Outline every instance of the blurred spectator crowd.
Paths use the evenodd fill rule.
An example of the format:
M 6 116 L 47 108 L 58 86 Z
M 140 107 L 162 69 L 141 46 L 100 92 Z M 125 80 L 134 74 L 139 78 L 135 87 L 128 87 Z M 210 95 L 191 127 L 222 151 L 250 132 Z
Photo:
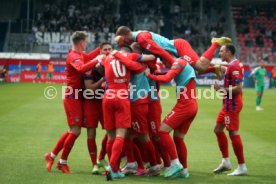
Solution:
M 76 1 L 70 0 L 66 1 L 62 0 L 44 0 L 37 10 L 32 28 L 33 32 L 41 31 L 44 32 L 62 32 L 76 30 L 85 30 L 97 33 L 102 32 L 104 33 L 115 32 L 117 27 L 121 25 L 126 25 L 135 30 L 147 30 L 159 33 L 171 39 L 182 38 L 187 39 L 200 56 L 209 46 L 210 41 L 213 37 L 226 36 L 231 36 L 231 31 L 229 25 L 229 14 L 225 1 L 218 0 L 198 1 L 200 0 L 185 0 L 187 1 L 175 0 L 170 1 L 164 0 L 149 1 L 141 0 L 135 0 L 131 1 L 127 0 L 95 0 L 91 1 L 87 0 L 82 0 Z M 239 58 L 243 62 L 249 63 L 256 62 L 261 58 L 272 63 L 276 63 L 276 12 L 274 6 L 262 6 L 249 4 L 241 6 L 232 6 L 232 16 L 235 27 L 240 54 Z
M 276 63 L 276 11 L 275 6 L 255 6 L 250 4 L 245 6 L 236 6 L 232 8 L 233 16 L 236 25 L 236 29 L 238 42 L 240 46 L 241 52 L 240 56 L 242 61 L 249 63 L 255 63 L 261 59 L 263 59 L 269 63 Z
M 181 6 L 181 1 L 175 3 L 170 9 L 173 19 L 174 37 L 177 38 L 182 37 L 189 41 L 198 54 L 202 54 L 207 48 L 210 44 L 210 40 L 214 37 L 223 36 L 228 34 L 226 31 L 226 13 L 224 10 L 224 1 L 219 1 L 216 0 L 212 1 L 203 1 L 202 12 L 198 1 L 188 1 L 184 3 L 186 4 Z
M 48 0 L 38 8 L 35 18 L 35 23 L 33 24 L 32 31 L 51 32 L 51 31 L 60 32 L 75 30 L 85 30 L 95 32 L 102 32 L 106 33 L 110 32 L 114 32 L 119 25 L 126 25 L 136 29 L 148 30 L 163 34 L 171 39 L 181 37 L 186 39 L 190 42 L 192 46 L 198 50 L 200 55 L 210 43 L 210 39 L 215 36 L 223 35 L 225 31 L 225 20 L 218 0 L 204 2 L 203 14 L 200 16 L 199 2 L 189 0 L 184 2 L 177 0 L 170 1 L 168 2 L 164 0 L 153 1 L 137 0 L 132 1 L 122 0 L 120 2 L 120 6 L 117 7 L 118 0 L 98 0 L 92 1 L 86 0 L 74 1 L 70 0 L 68 1 L 58 0 L 54 3 L 50 0 Z
M 54 2 L 49 1 L 41 5 L 41 8 L 38 9 L 36 13 L 35 22 L 33 25 L 32 30 L 34 32 L 38 31 L 45 32 L 50 31 L 61 32 L 75 30 L 84 30 L 96 32 L 104 32 L 106 33 L 113 32 L 120 23 L 120 17 L 118 13 L 116 13 L 116 0 L 92 0 L 94 1 L 84 0 L 76 1 L 70 0 L 66 1 L 58 0 Z

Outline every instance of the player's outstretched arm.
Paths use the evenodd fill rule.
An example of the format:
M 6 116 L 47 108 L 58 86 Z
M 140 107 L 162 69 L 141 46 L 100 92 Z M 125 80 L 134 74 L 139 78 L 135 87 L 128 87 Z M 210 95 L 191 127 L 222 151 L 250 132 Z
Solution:
M 146 69 L 145 74 L 148 78 L 153 80 L 161 82 L 165 82 L 165 83 L 169 82 L 179 73 L 177 69 L 172 69 L 168 71 L 165 75 L 156 75 L 150 74 L 150 70 L 148 69 Z
M 123 55 L 119 52 L 117 51 L 113 51 L 111 54 L 123 64 L 130 70 L 133 71 L 139 71 L 145 69 L 143 68 L 145 67 L 140 64 L 131 60 Z
M 83 54 L 84 58 L 84 63 L 88 62 L 88 61 L 92 60 L 100 54 L 100 49 L 98 46 L 97 48 L 91 51 L 90 53 L 86 54 L 85 53 Z
M 144 55 L 140 55 L 142 56 L 140 61 L 143 62 L 150 62 L 155 60 L 156 58 L 154 55 L 150 54 L 142 54 Z
M 95 59 L 90 61 L 84 64 L 83 64 L 80 62 L 75 62 L 76 60 L 71 62 L 70 64 L 79 72 L 83 73 L 89 70 L 90 69 L 91 69 L 96 66 L 99 61 L 99 59 L 97 58 Z
M 157 55 L 161 57 L 165 60 L 169 62 L 171 65 L 174 61 L 174 58 L 166 51 L 157 44 L 151 39 L 151 36 L 149 32 L 148 35 L 138 35 L 137 40 L 140 46 L 152 53 Z
M 104 80 L 104 78 L 101 78 L 101 79 L 95 82 L 92 80 L 84 80 L 85 87 L 86 89 L 90 89 L 94 91 L 95 91 L 95 90 L 100 88 L 102 83 Z

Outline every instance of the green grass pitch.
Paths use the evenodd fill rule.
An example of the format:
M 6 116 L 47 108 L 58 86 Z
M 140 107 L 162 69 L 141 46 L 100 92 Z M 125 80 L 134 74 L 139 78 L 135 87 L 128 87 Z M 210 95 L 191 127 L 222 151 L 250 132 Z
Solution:
M 86 130 L 82 129 L 82 134 L 76 142 L 74 147 L 69 157 L 69 164 L 71 168 L 75 173 L 71 175 L 67 175 L 63 174 L 54 167 L 52 172 L 48 173 L 45 168 L 44 153 L 50 151 L 53 147 L 60 135 L 67 130 L 67 125 L 61 97 L 61 85 L 53 85 L 58 89 L 59 95 L 53 100 L 46 99 L 43 94 L 44 88 L 48 86 L 47 84 L 0 84 L 0 170 L 0 183 L 4 184 L 9 183 L 19 184 L 22 183 L 30 184 L 45 183 L 94 183 L 98 184 L 103 183 L 107 183 L 104 176 L 96 176 L 91 174 L 91 165 L 86 144 Z M 226 174 L 216 175 L 211 172 L 221 162 L 220 153 L 213 130 L 217 114 L 221 106 L 221 100 L 199 100 L 199 109 L 198 114 L 189 131 L 185 138 L 188 149 L 188 161 L 190 178 L 185 180 L 181 179 L 169 180 L 162 177 L 148 177 L 144 176 L 140 177 L 131 176 L 121 180 L 111 181 L 115 183 L 139 184 L 150 183 L 209 183 L 276 183 L 276 90 L 265 90 L 262 105 L 266 110 L 259 112 L 255 112 L 255 91 L 252 89 L 244 89 L 244 106 L 240 117 L 241 121 L 240 130 L 244 146 L 245 157 L 249 175 L 245 177 L 228 177 Z M 167 114 L 175 103 L 174 87 L 166 87 L 172 94 L 170 98 L 162 101 L 163 107 L 163 117 Z M 238 165 L 231 146 L 231 141 L 229 141 L 230 158 L 234 169 Z M 98 136 L 97 141 L 99 144 L 103 134 L 102 130 L 98 129 L 97 134 Z M 101 148 L 98 143 L 98 150 Z

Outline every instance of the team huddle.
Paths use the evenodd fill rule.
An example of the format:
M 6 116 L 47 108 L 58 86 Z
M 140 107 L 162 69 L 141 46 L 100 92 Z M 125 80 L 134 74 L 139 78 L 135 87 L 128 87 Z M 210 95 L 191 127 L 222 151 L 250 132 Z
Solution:
M 99 174 L 99 168 L 103 167 L 107 180 L 119 179 L 131 174 L 138 175 L 158 176 L 162 170 L 164 178 L 188 178 L 187 149 L 184 139 L 198 111 L 197 99 L 192 96 L 196 88 L 196 73 L 201 74 L 212 72 L 221 80 L 224 75 L 224 87 L 215 84 L 215 90 L 225 90 L 223 106 L 218 116 L 214 130 L 222 156 L 222 162 L 213 172 L 218 174 L 231 169 L 228 150 L 228 141 L 224 129 L 228 130 L 234 151 L 238 161 L 238 168 L 228 175 L 233 176 L 247 175 L 247 170 L 244 158 L 242 142 L 239 133 L 239 114 L 242 109 L 243 66 L 235 57 L 235 48 L 231 43 L 231 39 L 226 37 L 213 38 L 210 46 L 200 58 L 185 39 L 170 40 L 157 34 L 146 31 L 131 31 L 127 26 L 122 26 L 117 29 L 115 40 L 118 44 L 120 50 L 113 50 L 111 43 L 107 42 L 100 43 L 100 47 L 87 54 L 83 52 L 87 45 L 87 33 L 80 31 L 74 32 L 72 36 L 73 45 L 68 54 L 66 62 L 67 89 L 64 98 L 64 106 L 70 131 L 65 133 L 60 137 L 53 150 L 45 155 L 46 167 L 50 173 L 56 156 L 62 152 L 56 167 L 64 173 L 72 173 L 67 163 L 68 156 L 83 127 L 87 128 L 87 145 L 93 169 L 92 174 Z M 158 93 L 161 83 L 171 81 L 173 78 L 176 84 L 176 104 L 161 122 L 162 108 Z M 100 152 L 97 156 L 96 133 L 99 121 L 106 133 L 103 138 Z M 229 64 L 224 66 L 212 65 L 210 63 L 215 53 L 220 47 L 219 56 Z M 95 92 L 88 97 L 83 93 L 70 89 L 85 89 Z M 161 72 L 158 59 L 168 68 L 167 72 Z M 104 91 L 101 98 L 93 98 L 93 94 L 97 91 Z M 126 159 L 126 163 L 122 168 L 120 164 L 122 159 Z M 105 161 L 105 154 L 108 158 L 108 162 Z M 173 130 L 173 136 L 169 135 Z

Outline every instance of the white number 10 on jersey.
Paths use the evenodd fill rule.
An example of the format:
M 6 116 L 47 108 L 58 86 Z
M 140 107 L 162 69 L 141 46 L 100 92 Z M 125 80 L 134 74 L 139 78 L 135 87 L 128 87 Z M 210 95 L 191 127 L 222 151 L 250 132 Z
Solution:
M 121 64 L 118 60 L 114 60 L 109 63 L 113 66 L 112 67 L 113 71 L 116 77 L 124 77 L 126 74 L 126 70 L 125 65 Z

